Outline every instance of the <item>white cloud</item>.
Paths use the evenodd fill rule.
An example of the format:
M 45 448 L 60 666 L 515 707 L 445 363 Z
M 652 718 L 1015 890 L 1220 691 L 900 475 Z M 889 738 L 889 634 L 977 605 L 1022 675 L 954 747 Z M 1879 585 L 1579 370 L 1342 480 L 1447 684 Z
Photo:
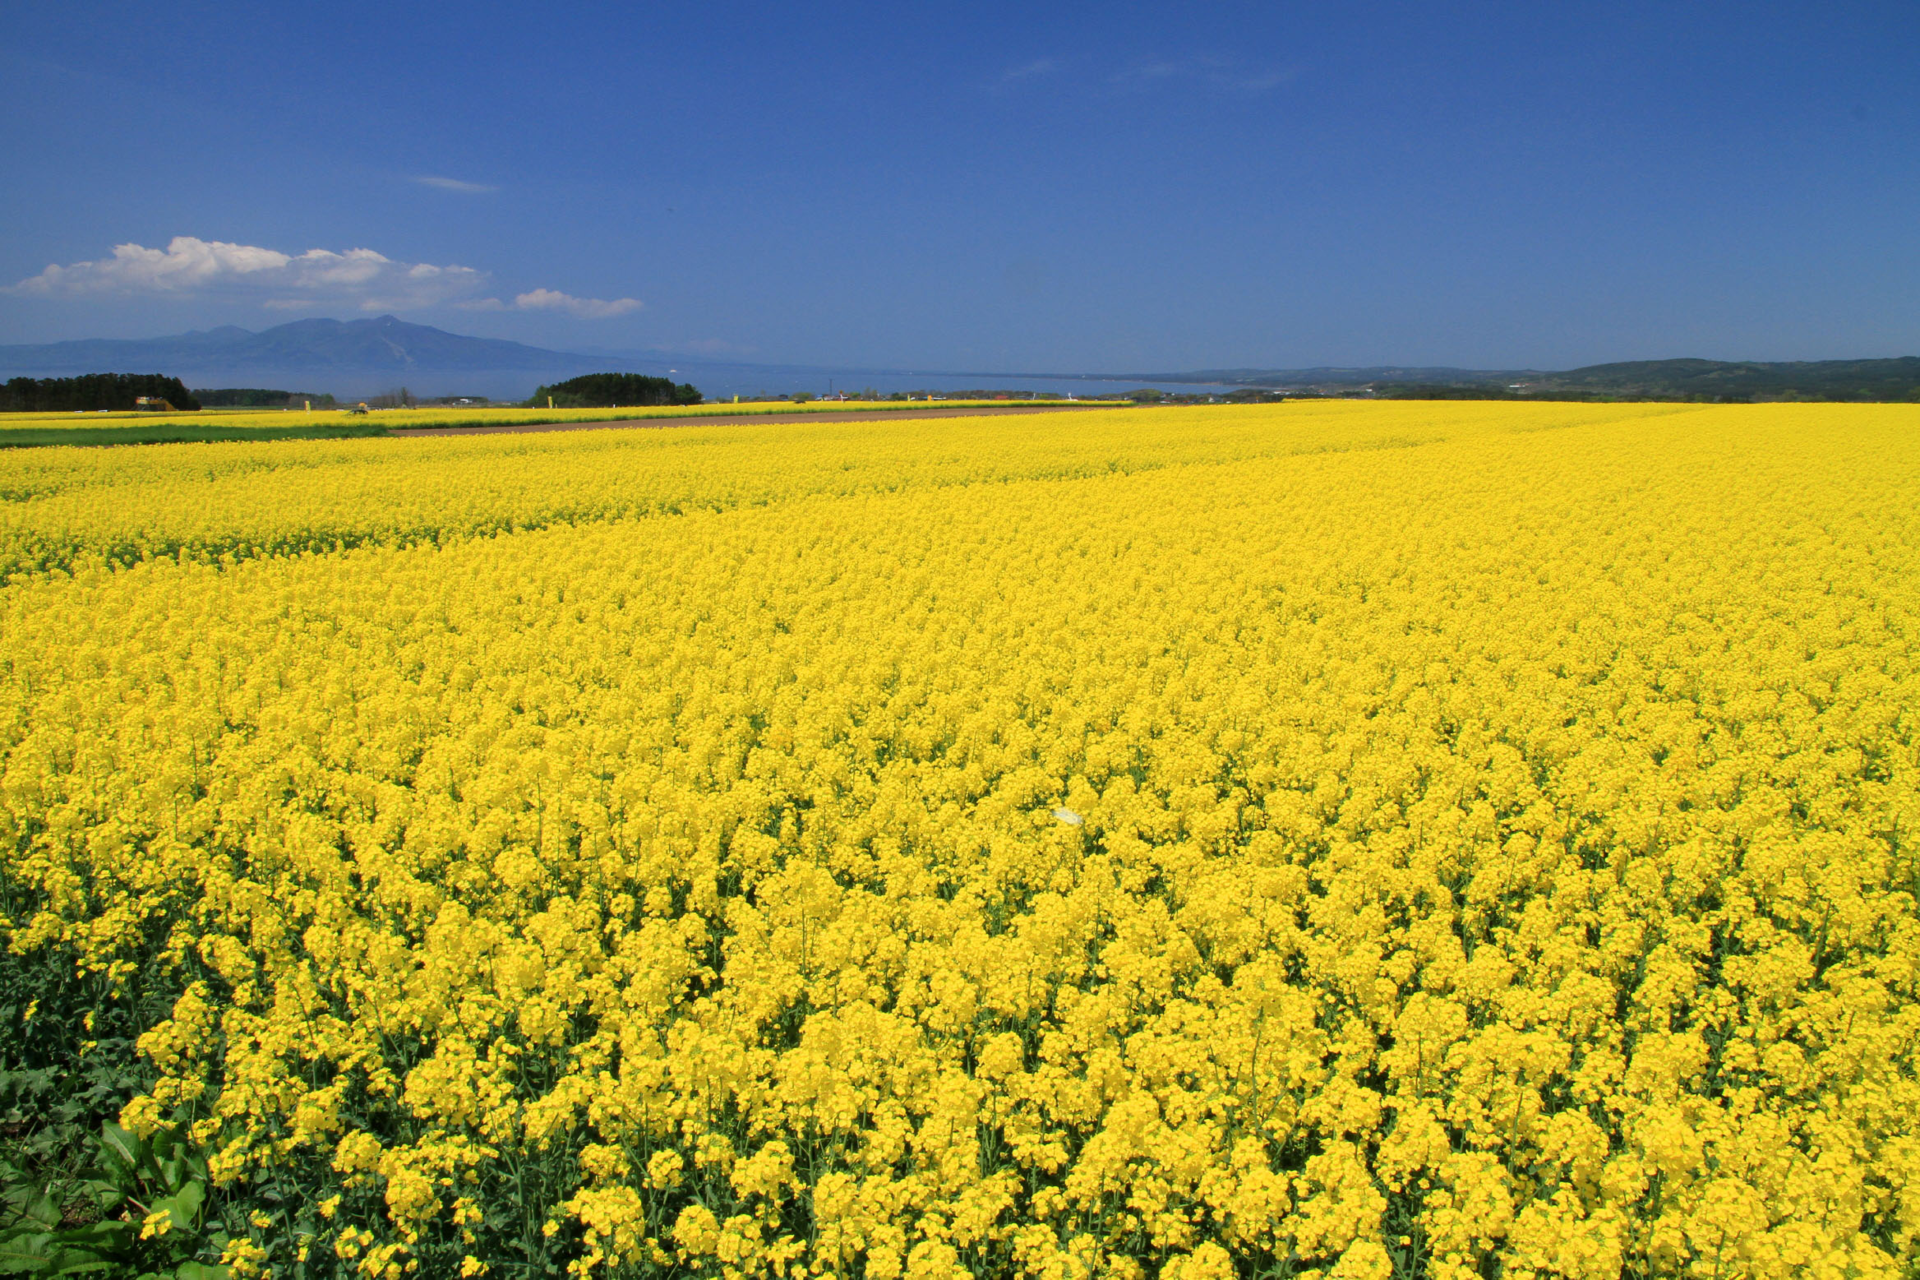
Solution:
M 415 183 L 453 192 L 476 194 L 498 192 L 499 186 L 470 182 L 437 175 L 415 175 L 410 179 Z
M 65 267 L 50 265 L 40 274 L 13 286 L 16 292 L 46 295 L 117 291 L 162 292 L 195 292 L 218 280 L 248 278 L 262 281 L 285 272 L 293 260 L 289 255 L 263 248 L 177 236 L 165 251 L 129 243 L 115 246 L 112 258 L 78 263 Z
M 274 309 L 295 309 L 306 305 L 347 303 L 366 310 L 408 310 L 454 302 L 478 292 L 487 282 L 487 274 L 467 267 L 399 262 L 365 247 L 338 252 L 316 248 L 294 256 L 267 248 L 181 236 L 173 238 L 164 250 L 129 243 L 115 246 L 111 258 L 53 266 L 12 286 L 11 293 L 40 296 L 156 295 L 254 297 Z
M 1047 74 L 1055 70 L 1056 62 L 1051 58 L 1040 58 L 1009 67 L 1003 71 L 1000 79 L 1003 84 Z
M 1298 73 L 1292 68 L 1250 67 L 1237 58 L 1204 55 L 1198 56 L 1142 62 L 1120 72 L 1112 78 L 1115 84 L 1137 88 L 1180 81 L 1204 85 L 1215 92 L 1251 96 L 1262 94 L 1292 81 Z
M 462 266 L 402 262 L 363 247 L 336 252 L 319 248 L 294 255 L 266 248 L 183 236 L 172 239 L 164 250 L 129 243 L 115 246 L 111 257 L 48 268 L 0 292 L 43 297 L 168 296 L 248 300 L 273 310 L 292 310 L 325 305 L 347 305 L 369 311 L 399 311 L 444 306 L 483 311 L 506 311 L 510 305 L 484 292 L 491 283 L 489 273 Z M 512 309 L 560 311 L 584 320 L 626 315 L 644 305 L 636 298 L 603 299 L 575 297 L 556 290 L 538 288 L 514 297 Z
M 628 297 L 612 300 L 576 297 L 554 290 L 540 288 L 515 296 L 514 303 L 516 308 L 526 310 L 559 310 L 583 319 L 598 319 L 619 316 L 641 308 L 643 304 L 640 300 Z

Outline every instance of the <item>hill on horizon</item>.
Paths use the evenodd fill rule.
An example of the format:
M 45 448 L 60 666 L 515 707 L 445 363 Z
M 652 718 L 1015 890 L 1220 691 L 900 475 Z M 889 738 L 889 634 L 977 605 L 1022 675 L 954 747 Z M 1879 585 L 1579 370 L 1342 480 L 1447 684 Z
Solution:
M 1342 393 L 1365 389 L 1379 395 L 1421 398 L 1491 397 L 1498 398 L 1587 398 L 1707 401 L 1726 400 L 1786 400 L 1904 402 L 1920 400 L 1920 356 L 1877 359 L 1779 362 L 1721 361 L 1691 358 L 1603 363 L 1564 371 L 1516 370 L 1481 370 L 1447 367 L 1400 367 L 1209 370 L 1151 376 L 1160 381 L 1225 383 L 1247 387 Z
M 588 373 L 663 364 L 660 355 L 562 352 L 506 340 L 472 337 L 386 315 L 361 320 L 303 319 L 256 332 L 232 325 L 149 339 L 86 339 L 43 344 L 0 345 L 0 373 L 42 375 L 136 371 L 245 380 L 256 375 L 279 379 L 332 374 L 372 381 L 442 374 L 461 391 L 499 392 L 465 385 L 483 375 L 528 374 L 525 385 Z M 1419 398 L 1517 398 L 1570 399 L 1920 401 L 1920 356 L 1879 359 L 1775 362 L 1686 359 L 1613 362 L 1560 371 L 1386 365 L 1287 369 L 1232 368 L 1149 374 L 1050 374 L 975 373 L 970 377 L 1152 383 Z M 833 373 L 827 368 L 739 364 L 734 369 L 759 368 L 771 374 Z
M 350 321 L 322 318 L 298 320 L 257 332 L 230 325 L 149 339 L 85 339 L 44 344 L 0 345 L 0 370 L 57 373 L 160 368 L 172 373 L 255 368 L 295 371 L 388 371 L 394 373 L 511 370 L 569 372 L 605 363 L 605 357 L 554 351 L 507 340 L 470 337 L 386 316 Z

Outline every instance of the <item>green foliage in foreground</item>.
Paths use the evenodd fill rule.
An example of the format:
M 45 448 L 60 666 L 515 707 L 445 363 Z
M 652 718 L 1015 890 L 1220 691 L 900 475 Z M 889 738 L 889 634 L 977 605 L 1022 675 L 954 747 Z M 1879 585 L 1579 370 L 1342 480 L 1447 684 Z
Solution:
M 162 1020 L 190 981 L 220 985 L 219 975 L 190 959 L 180 971 L 159 964 L 157 942 L 117 985 L 101 972 L 82 972 L 72 951 L 57 946 L 19 955 L 0 926 L 0 1277 L 98 1276 L 144 1280 L 232 1280 L 222 1254 L 250 1259 L 251 1272 L 302 1280 L 358 1280 L 360 1250 L 352 1244 L 350 1224 L 378 1218 L 384 1208 L 379 1188 L 366 1184 L 342 1192 L 329 1159 L 305 1151 L 222 1187 L 211 1179 L 207 1148 L 193 1144 L 194 1120 L 205 1120 L 205 1108 L 180 1107 L 168 1125 L 143 1142 L 116 1122 L 122 1106 L 154 1083 L 153 1067 L 137 1051 L 137 1035 Z M 482 1207 L 462 1230 L 443 1223 L 415 1243 L 414 1254 L 428 1265 L 418 1276 L 453 1276 L 469 1252 L 492 1259 L 495 1277 L 557 1277 L 584 1251 L 577 1226 L 545 1231 L 548 1208 L 580 1183 L 577 1155 L 584 1136 L 568 1135 L 534 1158 L 488 1166 L 466 1189 Z M 360 1091 L 342 1109 L 354 1126 L 396 1144 L 418 1140 L 421 1127 L 393 1102 Z M 0 875 L 0 923 L 23 913 L 17 888 Z
M 90 1151 L 54 1150 L 67 1161 L 52 1177 L 28 1163 L 0 1159 L 0 1273 L 44 1277 L 98 1274 L 137 1276 L 144 1280 L 225 1280 L 230 1271 L 217 1262 L 230 1237 L 223 1230 L 208 1230 L 208 1172 L 205 1159 L 164 1131 L 144 1142 L 114 1123 L 105 1123 Z
M 115 1123 L 121 1106 L 151 1083 L 152 1069 L 137 1056 L 136 1034 L 164 1014 L 178 986 L 154 967 L 137 983 L 112 984 L 103 974 L 79 972 L 70 954 L 19 955 L 0 943 L 0 1275 L 48 1277 L 82 1275 L 139 1277 L 143 1280 L 223 1280 L 228 1270 L 218 1264 L 232 1227 L 216 1212 L 205 1158 L 166 1130 L 144 1142 Z

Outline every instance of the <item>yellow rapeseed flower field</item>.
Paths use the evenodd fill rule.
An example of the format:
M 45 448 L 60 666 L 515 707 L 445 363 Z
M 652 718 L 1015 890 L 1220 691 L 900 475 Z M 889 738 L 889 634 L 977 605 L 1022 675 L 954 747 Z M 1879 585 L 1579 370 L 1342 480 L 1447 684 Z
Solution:
M 850 412 L 908 412 L 979 407 L 1020 407 L 1020 401 L 954 399 L 949 400 L 891 401 L 712 401 L 695 405 L 631 406 L 612 408 L 531 408 L 519 405 L 435 406 L 371 410 L 355 420 L 397 430 L 458 426 L 489 426 L 741 416 L 798 416 Z M 139 425 L 188 426 L 196 425 L 232 428 L 275 428 L 340 422 L 349 416 L 346 408 L 293 409 L 219 409 L 174 413 L 141 411 L 8 413 L 0 422 L 3 428 L 45 430 Z M 1082 403 L 1110 403 L 1091 399 Z
M 1920 411 L 1910 407 L 1339 403 L 846 424 L 796 423 L 539 436 L 46 450 L 0 457 L 0 799 L 10 951 L 58 961 L 136 1009 L 147 1082 L 121 1119 L 207 1153 L 235 1274 L 958 1277 L 1912 1277 L 1920 1265 Z

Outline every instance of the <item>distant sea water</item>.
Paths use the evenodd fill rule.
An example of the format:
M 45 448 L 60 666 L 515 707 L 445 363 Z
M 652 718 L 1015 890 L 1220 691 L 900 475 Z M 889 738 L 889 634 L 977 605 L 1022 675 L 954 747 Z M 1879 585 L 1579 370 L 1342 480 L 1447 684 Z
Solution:
M 710 399 L 803 393 L 821 396 L 842 392 L 852 395 L 871 389 L 883 395 L 916 391 L 942 393 L 966 390 L 995 390 L 1067 395 L 1085 399 L 1100 399 L 1148 388 L 1184 393 L 1222 393 L 1235 389 L 1228 384 L 1203 384 L 1135 379 L 1069 378 L 986 373 L 938 373 L 895 370 L 834 370 L 722 364 L 661 365 L 637 370 L 696 384 Z
M 1147 388 L 1190 394 L 1229 391 L 1231 386 L 1130 379 L 1040 377 L 986 373 L 929 373 L 895 370 L 853 370 L 696 362 L 673 363 L 610 358 L 602 363 L 586 363 L 576 370 L 397 371 L 389 369 L 278 370 L 262 368 L 184 370 L 177 373 L 190 388 L 257 387 L 335 396 L 351 402 L 402 388 L 419 397 L 481 396 L 498 401 L 524 401 L 541 385 L 558 382 L 581 373 L 616 370 L 642 373 L 694 384 L 708 400 L 784 396 L 803 392 L 818 397 L 842 392 L 852 395 L 871 389 L 883 395 L 922 391 L 940 394 L 966 390 L 1030 392 L 1098 399 Z M 0 380 L 16 376 L 53 377 L 44 371 L 0 371 Z

